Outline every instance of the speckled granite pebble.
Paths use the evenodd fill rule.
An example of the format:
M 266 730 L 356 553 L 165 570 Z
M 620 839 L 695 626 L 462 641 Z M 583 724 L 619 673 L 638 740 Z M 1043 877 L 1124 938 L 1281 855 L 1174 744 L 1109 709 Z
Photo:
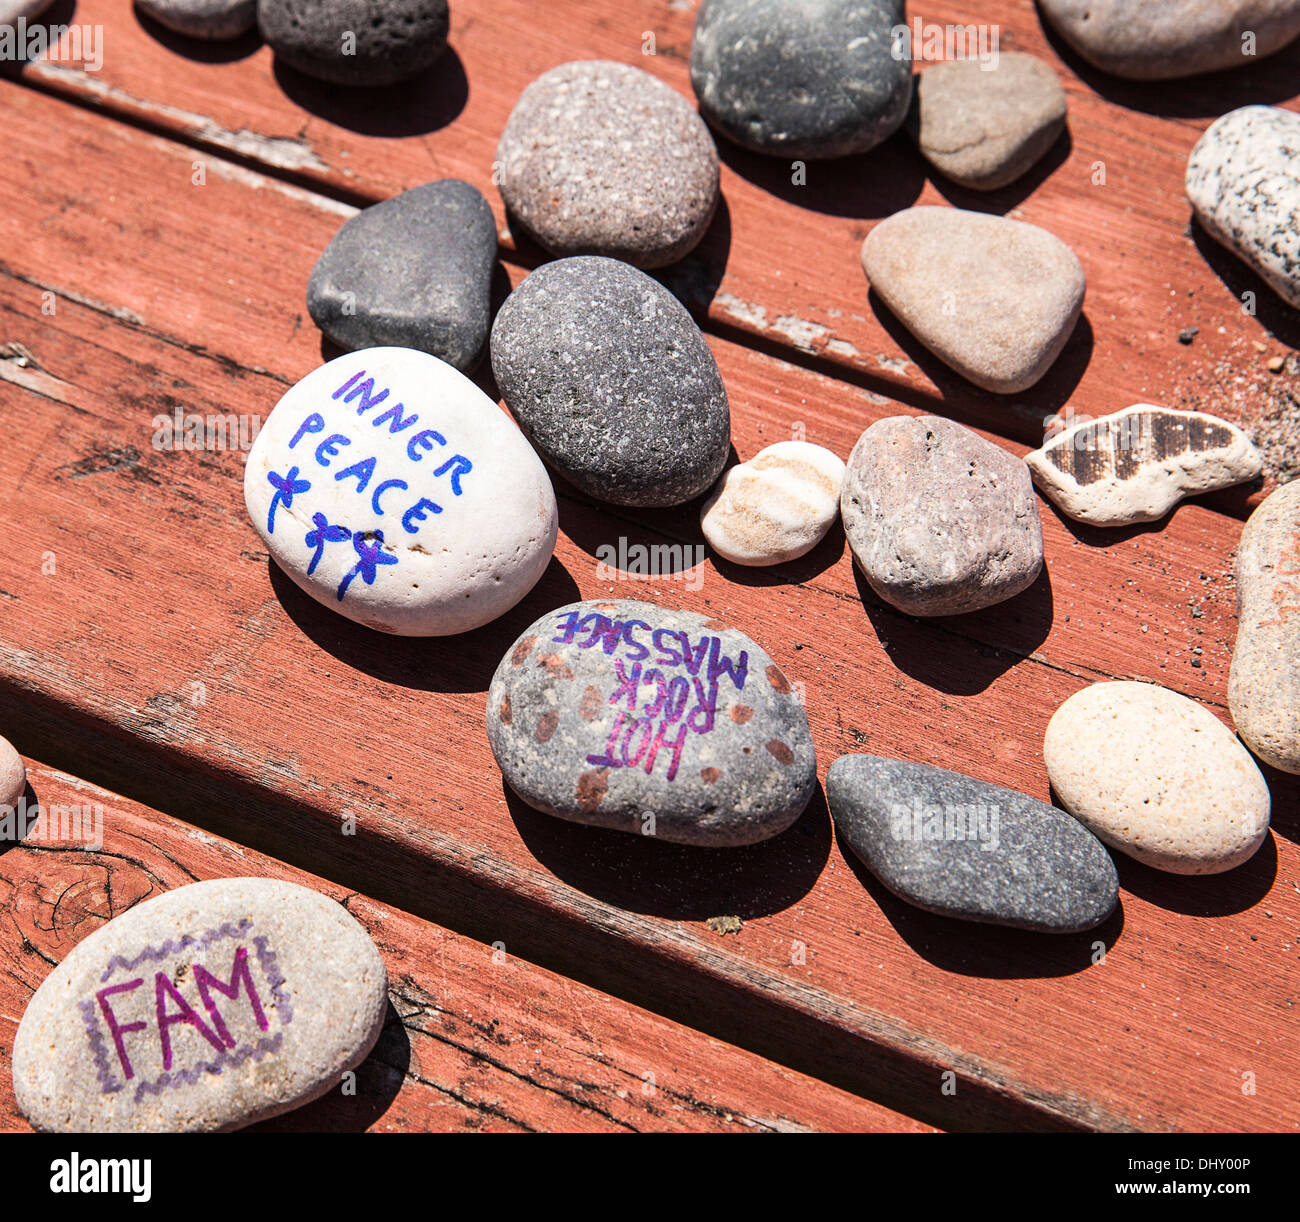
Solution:
M 815 754 L 806 714 L 789 681 L 762 648 L 741 632 L 694 613 L 670 610 L 645 602 L 621 601 L 574 603 L 547 614 L 529 627 L 504 657 L 492 681 L 487 700 L 487 730 L 492 749 L 508 784 L 530 806 L 567 820 L 700 846 L 738 846 L 762 841 L 787 829 L 805 809 L 815 787 Z
M 861 262 L 872 287 L 917 339 L 939 358 L 978 386 L 1002 394 L 1018 393 L 1039 382 L 1065 346 L 1081 311 L 1085 288 L 1084 271 L 1071 249 L 1049 232 L 1029 224 L 987 214 L 933 206 L 919 206 L 896 213 L 875 226 L 864 242 Z
M 1151 684 L 1125 681 L 1097 683 L 1072 695 L 1053 716 L 1046 730 L 1043 753 L 1049 779 L 1063 806 L 1107 844 L 1156 869 L 1181 874 L 1210 874 L 1229 870 L 1251 858 L 1266 838 L 1270 813 L 1270 792 L 1256 764 L 1230 731 L 1210 711 L 1185 696 Z
M 693 107 L 675 90 L 639 68 L 603 61 L 579 61 L 554 68 L 528 86 L 514 107 L 496 153 L 501 194 L 512 219 L 551 253 L 558 255 L 601 254 L 649 269 L 678 261 L 695 248 L 707 229 L 719 202 L 719 163 L 712 137 Z
M 258 0 L 258 20 L 262 35 L 279 59 L 300 72 L 329 83 L 353 86 L 382 86 L 409 79 L 434 63 L 446 47 L 449 24 L 448 0 Z
M 458 180 L 443 180 L 414 188 L 365 209 L 344 224 L 317 261 L 308 284 L 307 305 L 313 319 L 332 341 L 347 349 L 387 346 L 413 347 L 442 359 L 463 372 L 476 366 L 487 340 L 491 279 L 496 264 L 497 230 L 491 208 L 476 187 Z
M 1278 50 L 1300 34 L 1300 4 L 1295 0 L 1134 0 L 1039 0 L 1039 5 L 1050 24 L 1085 59 L 1101 70 L 1121 77 L 1143 80 L 1171 79 L 1252 64 Z M 1253 34 L 1253 54 L 1247 54 L 1244 34 Z
M 905 20 L 902 0 L 704 0 L 697 17 L 691 49 L 691 80 L 705 118 L 729 140 L 759 153 L 806 159 L 835 158 L 869 151 L 890 136 L 904 122 L 911 95 L 911 65 L 905 40 L 896 40 L 892 31 Z
M 13 1046 L 13 1081 L 19 1108 L 37 1129 L 66 1133 L 229 1131 L 290 1110 L 341 1086 L 343 1074 L 363 1062 L 380 1034 L 388 1005 L 385 965 L 365 929 L 337 902 L 301 886 L 263 878 L 230 878 L 191 884 L 137 904 L 78 943 L 44 981 L 27 1006 Z
M 746 566 L 768 566 L 790 561 L 807 553 L 826 535 L 838 515 L 845 464 L 829 450 L 806 442 L 788 441 L 766 447 L 748 461 L 728 470 L 701 510 L 701 527 L 710 546 L 727 560 Z
M 1067 516 L 1093 525 L 1114 526 L 1159 520 L 1184 497 L 1230 486 L 1259 476 L 1263 459 L 1245 433 L 1235 425 L 1205 413 L 1176 411 L 1149 404 L 1138 404 L 1095 420 L 1083 420 L 1061 431 L 1025 458 L 1036 484 Z
M 8 739 L 0 738 L 0 810 L 17 806 L 25 791 L 27 782 L 24 761 Z
M 1076 821 L 1055 808 L 1018 792 L 937 767 L 864 755 L 847 755 L 834 760 L 826 780 L 827 799 L 837 828 L 853 850 L 889 890 L 906 902 L 939 915 L 1051 933 L 1071 933 L 1093 928 L 1109 916 L 1119 899 L 1116 868 L 1102 844 Z
M 255 27 L 257 19 L 257 0 L 135 0 L 136 7 L 170 30 L 189 37 L 217 40 L 238 38 Z
M 945 417 L 899 417 L 877 421 L 862 434 L 850 457 L 840 501 L 844 527 L 856 561 L 873 590 L 885 601 L 914 616 L 959 615 L 1001 602 L 1027 589 L 1037 578 L 1044 564 L 1041 525 L 1029 471 L 1020 459 Z
M 919 73 L 909 127 L 926 159 L 948 179 L 975 190 L 995 190 L 1020 178 L 1045 154 L 1065 128 L 1067 106 L 1065 92 L 1051 66 L 1031 55 L 1008 52 L 999 54 L 995 67 L 988 68 L 978 60 L 955 60 L 931 66 Z
M 1185 178 L 1186 192 L 1198 220 L 1208 233 L 1250 265 L 1291 305 L 1300 308 L 1300 114 L 1268 106 L 1248 106 L 1229 112 L 1214 123 L 1198 140 L 1189 158 Z
M 711 351 L 686 309 L 661 285 L 628 264 L 600 257 L 577 257 L 547 264 L 530 274 L 500 309 L 491 334 L 491 364 L 504 400 L 520 426 L 543 457 L 587 495 L 615 504 L 657 508 L 684 503 L 710 488 L 725 464 L 730 446 L 730 418 L 727 397 Z
M 1239 602 L 1238 628 L 1228 686 L 1229 707 L 1240 736 L 1257 756 L 1285 773 L 1300 774 L 1300 483 L 1299 479 L 1274 490 L 1252 514 L 1245 527 L 1238 550 L 1236 579 Z

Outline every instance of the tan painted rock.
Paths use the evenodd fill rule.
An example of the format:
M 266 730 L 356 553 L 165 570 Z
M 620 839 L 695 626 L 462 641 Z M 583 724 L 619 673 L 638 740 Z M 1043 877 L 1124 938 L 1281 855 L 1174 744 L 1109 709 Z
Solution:
M 968 380 L 988 390 L 1006 395 L 1023 391 L 1042 378 L 1066 344 L 1078 318 L 1084 297 L 1085 275 L 1072 250 L 1045 229 L 997 216 L 945 207 L 921 206 L 900 211 L 877 224 L 863 243 L 862 264 L 872 288 L 924 346 Z
M 27 1006 L 13 1046 L 13 1080 L 18 1106 L 37 1129 L 62 1132 L 228 1131 L 292 1109 L 342 1086 L 343 1074 L 364 1061 L 380 1034 L 388 1006 L 385 964 L 364 928 L 337 902 L 299 885 L 261 878 L 233 878 L 194 883 L 138 904 L 79 943 L 38 989 Z
M 1242 534 L 1237 563 L 1239 624 L 1229 680 L 1228 696 L 1231 713 L 1241 737 L 1260 759 L 1283 771 L 1300 775 L 1300 483 L 1299 479 L 1274 491 L 1252 514 Z
M 1065 127 L 1067 105 L 1065 92 L 1052 68 L 1032 55 L 1003 52 L 992 69 L 977 60 L 954 60 L 933 65 L 919 74 L 909 127 L 928 162 L 950 179 L 974 190 L 994 190 L 1017 180 L 1047 152 Z
M 711 547 L 726 559 L 745 566 L 774 565 L 798 558 L 814 548 L 837 518 L 845 465 L 833 452 L 811 443 L 792 441 L 765 447 L 754 458 L 727 471 L 701 511 L 701 528 Z
M 1189 698 L 1155 685 L 1135 682 L 1104 682 L 1086 688 L 1069 698 L 1050 719 L 1044 742 L 1044 762 L 1052 786 L 1065 808 L 1105 843 L 1154 868 L 1178 874 L 1211 874 L 1228 870 L 1252 858 L 1268 832 L 1271 799 L 1264 778 L 1248 752 L 1213 714 Z
M 0 809 L 7 807 L 11 808 L 16 806 L 26 790 L 26 774 L 24 762 L 16 750 L 7 739 L 0 738 Z
M 1114 526 L 1158 520 L 1186 496 L 1231 486 L 1260 475 L 1262 458 L 1247 435 L 1235 425 L 1206 413 L 1177 411 L 1149 404 L 1138 404 L 1098 419 L 1081 422 L 1061 431 L 1025 459 L 1040 490 L 1071 518 L 1098 526 Z

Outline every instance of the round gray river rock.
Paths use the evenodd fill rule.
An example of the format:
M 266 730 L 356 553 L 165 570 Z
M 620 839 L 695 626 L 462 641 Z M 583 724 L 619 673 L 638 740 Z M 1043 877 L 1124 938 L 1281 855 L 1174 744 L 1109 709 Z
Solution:
M 691 51 L 691 80 L 705 118 L 730 141 L 762 154 L 823 160 L 866 152 L 887 139 L 904 122 L 911 97 L 911 64 L 906 42 L 893 32 L 905 20 L 902 0 L 703 0 L 696 22 Z
M 217 40 L 233 39 L 245 34 L 257 24 L 257 0 L 134 0 L 138 9 L 172 31 L 190 37 Z
M 876 422 L 862 434 L 850 457 L 841 498 L 841 515 L 854 557 L 872 589 L 885 601 L 913 616 L 957 615 L 1001 602 L 1020 593 L 1035 582 L 1043 566 L 1042 530 L 1030 473 L 1023 461 L 964 427 L 941 417 L 892 417 Z
M 806 713 L 792 686 L 767 653 L 745 634 L 697 614 L 634 601 L 580 602 L 554 610 L 531 625 L 505 655 L 493 678 L 486 703 L 489 742 L 507 783 L 528 805 L 566 820 L 701 846 L 741 846 L 765 840 L 787 829 L 802 814 L 815 788 L 815 753 Z
M 582 491 L 599 500 L 627 506 L 660 507 L 682 504 L 709 489 L 725 467 L 730 447 L 730 417 L 726 393 L 710 349 L 687 310 L 660 284 L 626 263 L 599 257 L 576 257 L 547 264 L 530 274 L 505 302 L 493 326 L 490 345 L 493 371 L 505 402 L 525 435 L 542 456 Z
M 490 206 L 476 187 L 458 180 L 445 180 L 419 186 L 361 211 L 343 225 L 316 263 L 307 287 L 307 305 L 312 318 L 331 340 L 347 350 L 389 346 L 415 348 L 438 357 L 464 372 L 474 368 L 483 352 L 489 325 L 491 280 L 497 253 L 496 225 Z
M 139 903 L 82 940 L 50 974 L 28 1003 L 12 1049 L 14 1089 L 19 1107 L 37 1129 L 61 1132 L 187 1132 L 231 1130 L 286 1112 L 340 1087 L 343 1074 L 361 1064 L 379 1037 L 388 1007 L 385 965 L 365 929 L 339 903 L 299 885 L 262 878 L 230 878 L 194 883 Z
M 641 69 L 605 61 L 578 61 L 550 70 L 527 87 L 512 112 L 496 152 L 501 194 L 512 219 L 554 255 L 598 254 L 650 269 L 683 259 L 702 239 L 718 206 L 720 172 L 716 148 L 704 122 L 681 94 Z
M 1069 814 L 1021 793 L 938 767 L 865 755 L 847 755 L 834 760 L 826 780 L 827 799 L 837 830 L 878 879 L 900 899 L 935 914 L 1049 933 L 1073 933 L 1093 928 L 1108 917 L 1118 902 L 1118 879 L 1115 865 L 1102 843 Z
M 304 74 L 329 83 L 352 86 L 384 86 L 411 78 L 435 62 L 446 47 L 449 24 L 448 0 L 258 0 L 258 20 L 262 35 L 280 60 Z

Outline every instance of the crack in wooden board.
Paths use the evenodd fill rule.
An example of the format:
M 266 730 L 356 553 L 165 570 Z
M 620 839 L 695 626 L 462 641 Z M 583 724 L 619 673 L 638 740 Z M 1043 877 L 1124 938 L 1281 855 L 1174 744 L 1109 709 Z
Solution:
M 636 529 L 648 542 L 697 537 L 690 510 L 649 516 L 641 528 L 563 494 L 560 558 L 536 597 L 502 623 L 457 643 L 384 641 L 327 615 L 270 572 L 243 516 L 238 453 L 154 451 L 148 440 L 157 412 L 264 414 L 285 385 L 319 361 L 319 349 L 281 295 L 305 274 L 321 217 L 309 202 L 210 179 L 207 211 L 190 208 L 182 151 L 123 129 L 91 135 L 92 118 L 28 94 L 31 118 L 99 157 L 78 169 L 116 182 L 116 213 L 59 208 L 57 182 L 15 199 L 14 230 L 40 239 L 7 244 L 16 263 L 0 294 L 5 341 L 22 343 L 53 376 L 78 374 L 80 415 L 9 384 L 0 388 L 15 434 L 40 440 L 0 457 L 16 492 L 5 511 L 16 552 L 0 562 L 3 588 L 17 591 L 4 646 L 0 707 L 47 759 L 94 774 L 240 839 L 491 941 L 504 934 L 534 957 L 741 1044 L 949 1127 L 1292 1127 L 1295 1102 L 1280 1093 L 1241 1098 L 1231 1068 L 1246 1048 L 1281 1093 L 1284 1030 L 1261 1019 L 1257 997 L 1285 1006 L 1287 973 L 1247 939 L 1266 930 L 1265 904 L 1293 922 L 1295 805 L 1279 811 L 1278 835 L 1254 866 L 1185 898 L 1185 885 L 1125 867 L 1125 926 L 1103 966 L 1091 967 L 1091 944 L 959 927 L 903 909 L 838 853 L 821 801 L 787 838 L 718 862 L 557 824 L 508 802 L 480 731 L 482 690 L 501 650 L 545 606 L 614 589 L 595 579 L 594 546 Z M 842 750 L 867 749 L 948 764 L 1046 796 L 1038 752 L 1047 716 L 1086 679 L 1114 673 L 1161 679 L 1221 707 L 1233 616 L 1223 583 L 1237 531 L 1233 522 L 1188 505 L 1159 532 L 1135 532 L 1094 548 L 1045 511 L 1053 600 L 956 624 L 920 624 L 866 602 L 874 633 L 864 633 L 851 566 L 835 541 L 783 579 L 798 583 L 774 598 L 767 576 L 709 569 L 701 591 L 665 582 L 652 595 L 725 618 L 757 636 L 806 688 L 823 767 Z M 865 423 L 902 409 L 758 353 L 714 342 L 735 403 L 736 445 L 746 454 L 804 420 L 809 437 L 844 450 Z M 1158 1045 L 1185 1004 L 1199 1010 L 1192 1033 L 1200 1074 L 1168 1079 Z M 1174 622 L 1165 668 L 1201 640 L 1205 665 L 1166 674 L 1141 629 Z M 120 273 L 78 239 L 110 222 L 137 259 Z M 1196 994 L 1212 979 L 1232 1020 L 1230 1047 L 1205 1028 Z M 69 484 L 57 471 L 134 445 L 139 460 Z M 700 931 L 705 917 L 740 911 L 746 928 L 721 946 Z M 180 584 L 159 579 L 188 565 L 198 537 L 205 555 L 242 556 L 231 570 L 191 566 Z M 37 281 L 70 286 L 79 297 L 42 316 Z M 262 258 L 229 243 L 241 216 L 255 218 Z M 384 722 L 364 745 L 354 736 L 355 709 L 382 709 Z M 340 843 L 338 812 L 363 811 L 356 844 Z M 944 1067 L 959 1073 L 959 1095 L 942 1099 L 937 1083 Z M 433 724 L 446 736 L 428 753 L 410 751 Z M 60 558 L 56 581 L 40 573 L 44 550 Z M 1080 1047 L 1080 1016 L 1105 1035 Z M 190 339 L 151 329 L 179 317 Z M 293 692 L 306 686 L 317 702 L 305 715 Z M 118 300 L 141 313 L 143 324 L 121 322 Z M 188 287 L 169 268 L 188 250 Z M 809 952 L 806 965 L 790 962 L 795 941 Z
M 1002 51 L 1026 51 L 1044 58 L 1062 78 L 1070 101 L 1070 133 L 1023 182 L 991 194 L 968 192 L 933 175 L 902 133 L 868 157 L 808 165 L 808 186 L 794 186 L 790 164 L 722 146 L 725 209 L 700 250 L 664 278 L 716 329 L 861 380 L 865 385 L 1036 445 L 1044 417 L 1067 406 L 1095 417 L 1142 400 L 1217 413 L 1255 431 L 1265 445 L 1267 474 L 1300 474 L 1300 454 L 1291 438 L 1300 416 L 1293 374 L 1270 374 L 1265 363 L 1300 343 L 1300 322 L 1254 275 L 1190 226 L 1182 184 L 1186 155 L 1214 115 L 1258 100 L 1294 108 L 1300 44 L 1240 71 L 1190 81 L 1141 84 L 1105 79 L 1044 31 L 1033 6 L 985 3 L 927 5 L 924 21 L 996 24 Z M 506 222 L 491 176 L 495 144 L 518 94 L 537 74 L 573 58 L 606 58 L 638 64 L 691 98 L 687 63 L 694 12 L 649 0 L 629 0 L 614 13 L 606 0 L 568 3 L 540 29 L 526 0 L 462 0 L 454 7 L 450 56 L 414 82 L 361 99 L 280 68 L 254 37 L 213 62 L 191 60 L 162 44 L 111 0 L 81 0 L 77 20 L 101 23 L 112 33 L 103 68 L 93 74 L 67 63 L 30 65 L 22 76 L 28 83 L 359 204 L 434 178 L 460 176 L 480 187 Z M 857 259 L 861 241 L 877 219 L 915 203 L 988 208 L 1046 226 L 1078 251 L 1090 279 L 1085 319 L 1050 375 L 1030 391 L 1007 399 L 967 384 L 921 348 L 869 294 Z M 1258 316 L 1242 313 L 1240 293 L 1257 292 Z M 1183 347 L 1176 336 L 1192 325 L 1200 330 L 1193 346 Z M 526 245 L 517 255 L 528 266 L 544 256 Z M 646 33 L 654 33 L 657 55 L 643 54 Z

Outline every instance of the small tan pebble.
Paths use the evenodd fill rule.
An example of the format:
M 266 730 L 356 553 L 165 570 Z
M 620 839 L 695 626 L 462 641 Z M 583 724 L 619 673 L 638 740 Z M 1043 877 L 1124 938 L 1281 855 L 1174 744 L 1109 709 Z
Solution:
M 0 807 L 16 807 L 26 788 L 26 771 L 22 758 L 7 739 L 0 738 Z
M 792 560 L 809 552 L 827 533 L 838 515 L 845 465 L 833 452 L 811 443 L 794 441 L 769 445 L 749 461 L 728 469 L 701 511 L 701 526 L 709 545 L 725 559 L 744 566 L 768 566 Z
M 1277 373 L 1282 372 L 1285 366 L 1285 357 L 1279 355 L 1268 359 L 1267 366 L 1270 372 Z
M 1049 722 L 1044 741 L 1044 761 L 1051 785 L 1065 808 L 1108 845 L 1156 869 L 1179 874 L 1211 874 L 1229 870 L 1251 858 L 1267 836 L 1270 813 L 1269 789 L 1255 762 L 1231 732 L 1208 710 L 1185 696 L 1152 684 L 1125 681 L 1098 683 L 1075 694 L 1062 705 Z
M 1159 520 L 1184 497 L 1230 486 L 1256 477 L 1262 469 L 1262 457 L 1247 435 L 1237 426 L 1206 413 L 1177 411 L 1151 404 L 1137 404 L 1095 420 L 1085 420 L 1058 433 L 1025 459 L 1039 490 L 1071 518 L 1097 526 L 1115 526 Z
M 1267 347 L 1264 343 L 1257 341 L 1253 341 L 1253 346 L 1256 352 L 1263 354 L 1267 352 Z

